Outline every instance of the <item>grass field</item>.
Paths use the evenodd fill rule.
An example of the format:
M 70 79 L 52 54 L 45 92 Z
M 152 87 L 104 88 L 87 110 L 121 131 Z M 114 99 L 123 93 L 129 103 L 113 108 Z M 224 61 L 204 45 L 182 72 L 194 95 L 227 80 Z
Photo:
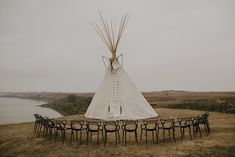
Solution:
M 129 134 L 126 147 L 121 143 L 116 148 L 113 137 L 109 136 L 108 144 L 105 146 L 101 144 L 97 147 L 95 140 L 90 144 L 79 144 L 76 142 L 69 144 L 68 140 L 69 136 L 69 132 L 67 135 L 67 139 L 64 144 L 60 141 L 56 142 L 36 136 L 33 131 L 34 123 L 27 123 L 3 125 L 0 126 L 0 156 L 38 157 L 58 157 L 93 156 L 97 157 L 120 156 L 154 157 L 155 156 L 196 156 L 219 156 L 235 156 L 235 115 L 215 112 L 210 112 L 209 119 L 211 127 L 211 136 L 206 136 L 204 131 L 202 133 L 202 137 L 197 137 L 196 139 L 190 140 L 189 135 L 186 134 L 186 138 L 182 141 L 180 140 L 179 133 L 177 133 L 177 138 L 176 142 L 167 141 L 164 143 L 160 132 L 160 144 L 152 143 L 151 138 L 146 146 L 144 141 L 140 142 L 139 145 L 135 144 L 133 135 Z M 190 110 L 157 108 L 156 111 L 161 115 L 157 118 L 175 118 L 185 116 L 195 116 L 204 113 L 204 111 Z M 82 115 L 65 116 L 64 119 L 70 120 L 73 119 L 83 119 Z

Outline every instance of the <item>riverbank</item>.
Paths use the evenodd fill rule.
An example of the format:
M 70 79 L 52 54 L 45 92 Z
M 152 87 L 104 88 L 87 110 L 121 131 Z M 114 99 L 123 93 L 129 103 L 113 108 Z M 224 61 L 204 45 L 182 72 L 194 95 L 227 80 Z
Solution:
M 64 144 L 60 141 L 56 142 L 41 137 L 37 137 L 33 131 L 34 122 L 17 124 L 3 125 L 0 126 L 0 156 L 7 156 L 27 157 L 31 156 L 38 157 L 70 157 L 85 156 L 90 157 L 94 156 L 97 157 L 120 156 L 138 156 L 136 157 L 155 156 L 161 157 L 170 156 L 174 156 L 178 157 L 185 156 L 195 156 L 193 157 L 202 156 L 235 156 L 235 115 L 215 112 L 210 112 L 209 119 L 211 130 L 211 135 L 207 137 L 203 131 L 202 136 L 191 141 L 187 133 L 185 140 L 181 141 L 178 134 L 176 143 L 168 141 L 165 144 L 160 133 L 160 143 L 158 144 L 150 142 L 146 145 L 143 140 L 139 145 L 135 144 L 132 134 L 128 134 L 128 141 L 126 146 L 119 144 L 116 148 L 115 145 L 114 138 L 110 136 L 106 146 L 102 145 L 97 146 L 95 140 L 90 144 L 81 144 L 74 142 L 71 145 L 68 140 L 70 134 L 68 131 L 66 135 L 66 140 Z M 190 116 L 204 113 L 204 111 L 198 111 L 175 109 L 166 109 L 160 108 L 156 110 L 160 114 L 159 118 L 175 118 L 183 116 Z M 84 119 L 83 115 L 73 115 L 64 117 L 65 120 L 80 119 Z M 140 134 L 138 130 L 138 138 Z
M 39 105 L 47 103 L 43 101 L 42 101 L 27 99 L 16 98 L 12 98 L 0 97 L 0 125 L 3 124 L 9 124 L 14 123 L 27 122 L 34 121 L 34 119 L 35 119 L 33 115 L 36 113 L 43 115 L 46 115 L 51 118 L 59 117 L 63 116 L 51 108 L 44 108 Z

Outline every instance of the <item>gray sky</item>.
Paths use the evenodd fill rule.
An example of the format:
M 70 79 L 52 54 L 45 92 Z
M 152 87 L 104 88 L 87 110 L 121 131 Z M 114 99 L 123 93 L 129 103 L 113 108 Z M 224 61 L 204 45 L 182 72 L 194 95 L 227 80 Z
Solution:
M 120 17 L 127 13 L 131 14 L 130 18 L 119 47 L 119 54 L 124 53 L 124 67 L 132 80 L 141 91 L 156 91 L 169 89 L 178 90 L 210 91 L 229 90 L 235 90 L 235 1 L 221 0 L 196 0 L 192 1 L 188 0 L 165 0 L 159 1 L 153 0 L 42 0 L 0 0 L 0 91 L 43 91 L 66 92 L 87 92 L 96 90 L 104 74 L 105 69 L 100 55 L 111 56 L 108 51 L 89 23 L 100 22 L 98 12 L 99 8 L 106 18 L 111 18 L 114 22 L 118 23 Z

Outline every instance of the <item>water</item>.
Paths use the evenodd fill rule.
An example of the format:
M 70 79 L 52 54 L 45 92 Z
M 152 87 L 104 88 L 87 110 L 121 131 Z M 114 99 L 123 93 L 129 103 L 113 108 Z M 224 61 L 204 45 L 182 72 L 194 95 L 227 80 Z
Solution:
M 48 108 L 40 107 L 39 105 L 46 103 L 42 101 L 31 100 L 27 99 L 12 98 L 8 98 L 0 97 L 0 124 L 7 124 L 14 123 L 27 122 L 34 121 L 35 119 L 33 114 L 37 113 L 41 115 L 46 116 L 50 118 L 53 118 L 63 116 L 57 112 L 53 110 Z

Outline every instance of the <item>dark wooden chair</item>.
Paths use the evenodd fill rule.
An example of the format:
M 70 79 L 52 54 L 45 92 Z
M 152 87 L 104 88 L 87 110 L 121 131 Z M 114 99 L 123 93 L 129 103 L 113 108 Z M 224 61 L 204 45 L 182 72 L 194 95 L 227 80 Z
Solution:
M 99 135 L 100 131 L 102 134 L 102 138 L 104 143 L 103 132 L 103 127 L 101 121 L 88 121 L 86 122 L 87 138 L 86 143 L 88 144 L 89 141 L 92 141 L 92 135 L 93 133 L 97 133 L 97 145 L 99 145 Z
M 124 140 L 125 146 L 126 144 L 126 138 L 127 132 L 134 132 L 135 136 L 135 140 L 138 145 L 137 133 L 138 123 L 138 121 L 128 120 L 124 120 L 126 121 L 123 121 L 122 129 L 123 129 L 122 141 Z
M 39 128 L 38 131 L 39 129 L 38 133 L 39 137 L 41 134 L 41 132 L 43 137 L 44 137 L 46 133 L 48 120 L 49 118 L 48 117 L 44 117 L 40 116 L 39 124 Z
M 55 133 L 55 141 L 57 141 L 58 134 L 59 130 L 61 134 L 61 138 L 64 144 L 65 138 L 65 132 L 67 128 L 65 127 L 67 122 L 66 120 L 56 120 L 56 124 L 55 122 L 56 126 Z
M 207 135 L 210 135 L 210 127 L 208 118 L 209 114 L 207 111 L 206 113 L 205 113 L 198 117 L 199 118 L 198 121 L 199 125 L 204 125 L 205 131 Z
M 36 130 L 36 134 L 39 135 L 40 135 L 41 130 L 43 123 L 43 117 L 41 115 L 37 115 L 37 119 Z
M 39 125 L 40 125 L 40 115 L 38 114 L 34 114 L 35 119 L 34 128 L 34 132 L 37 133 Z
M 200 138 L 201 136 L 201 132 L 199 124 L 199 117 L 191 117 L 191 125 L 193 128 L 193 134 L 195 139 L 198 132 L 200 133 Z
M 152 139 L 154 143 L 154 131 L 155 133 L 157 142 L 158 144 L 158 120 L 145 120 L 144 120 L 142 125 L 141 123 L 141 131 L 140 140 L 142 140 L 142 135 L 143 133 L 142 134 L 143 130 L 145 133 L 146 145 L 147 143 L 147 138 L 148 132 L 151 132 L 152 134 Z
M 74 140 L 74 131 L 75 133 L 75 138 L 76 136 L 75 140 L 77 141 L 78 131 L 80 134 L 80 139 L 79 137 L 80 141 L 80 145 L 82 142 L 82 132 L 86 130 L 86 126 L 84 120 L 72 120 L 70 124 L 71 125 L 71 129 L 70 142 L 70 144 L 73 138 Z
M 182 117 L 184 118 L 180 118 L 176 119 L 178 120 L 181 136 L 182 141 L 185 135 L 185 129 L 188 128 L 189 136 L 190 134 L 190 138 L 192 141 L 191 128 L 191 118 L 189 117 Z
M 56 128 L 56 120 L 52 119 L 48 119 L 47 123 L 46 132 L 46 137 L 49 136 L 49 140 L 51 140 L 52 135 L 53 137 L 53 132 L 55 132 Z
M 173 140 L 176 141 L 175 134 L 175 120 L 173 119 L 160 119 L 160 123 L 158 125 L 158 134 L 160 130 L 160 128 L 163 132 L 163 138 L 165 143 L 165 130 L 168 130 L 169 139 L 171 140 L 171 133 L 172 131 Z
M 104 124 L 104 131 L 105 135 L 104 140 L 104 146 L 107 142 L 107 134 L 110 133 L 115 133 L 115 141 L 117 147 L 117 142 L 118 140 L 120 144 L 120 136 L 119 132 L 120 128 L 119 123 L 118 121 L 105 121 Z

